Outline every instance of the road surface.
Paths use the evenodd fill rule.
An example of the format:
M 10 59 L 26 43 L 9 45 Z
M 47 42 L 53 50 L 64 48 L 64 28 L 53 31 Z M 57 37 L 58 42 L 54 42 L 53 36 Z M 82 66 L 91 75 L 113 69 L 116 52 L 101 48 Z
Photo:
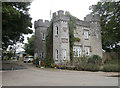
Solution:
M 48 68 L 43 69 L 35 67 L 33 64 L 29 63 L 23 63 L 23 65 L 24 65 L 29 69 L 16 70 L 8 71 L 6 70 L 2 72 L 2 77 L 3 77 L 2 81 L 2 85 L 5 86 L 118 86 L 118 77 L 112 77 L 110 76 L 117 75 L 118 73 L 109 72 L 111 73 L 102 72 L 95 72 L 79 71 L 64 70 L 54 69 L 50 69 L 52 68 L 46 69 Z

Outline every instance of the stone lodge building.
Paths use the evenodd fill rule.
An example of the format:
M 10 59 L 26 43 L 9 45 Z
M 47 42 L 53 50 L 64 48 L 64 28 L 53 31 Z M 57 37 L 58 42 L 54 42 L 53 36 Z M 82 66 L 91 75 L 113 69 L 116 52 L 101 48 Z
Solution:
M 74 57 L 79 57 L 83 55 L 84 54 L 88 56 L 94 55 L 98 55 L 102 57 L 103 57 L 102 52 L 101 34 L 100 20 L 100 16 L 97 14 L 89 14 L 84 18 L 84 22 L 83 20 L 76 19 L 76 29 L 74 29 L 74 37 L 76 37 L 80 38 L 80 41 L 78 42 L 74 42 L 73 51 L 74 53 Z M 67 16 L 68 12 L 67 11 L 65 12 L 61 10 L 60 9 L 57 13 L 55 12 L 52 17 L 53 23 L 53 54 L 53 58 L 56 64 L 64 63 L 65 60 L 70 61 L 70 49 L 69 34 L 69 30 L 68 21 L 71 19 Z M 48 35 L 48 28 L 50 24 L 51 23 L 47 20 L 43 21 L 44 20 L 40 19 L 39 20 L 34 22 L 35 34 L 35 47 L 34 54 L 35 58 L 40 57 L 44 59 L 46 56 L 46 44 L 45 46 L 46 40 L 45 40 L 47 33 Z

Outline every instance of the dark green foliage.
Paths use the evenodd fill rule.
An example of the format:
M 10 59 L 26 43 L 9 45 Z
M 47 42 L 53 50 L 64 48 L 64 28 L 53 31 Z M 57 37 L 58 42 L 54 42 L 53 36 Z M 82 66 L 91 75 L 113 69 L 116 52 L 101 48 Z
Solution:
M 31 55 L 34 56 L 34 35 L 32 35 L 31 38 L 28 39 L 28 43 L 25 44 L 24 47 L 26 53 Z
M 94 55 L 88 58 L 87 56 L 83 55 L 82 57 L 74 58 L 74 62 L 77 62 L 77 70 L 84 71 L 82 70 L 87 71 L 99 71 L 100 69 L 101 64 L 102 66 L 102 60 L 100 56 L 96 55 Z
M 120 42 L 120 16 L 119 18 L 120 14 L 120 8 L 119 10 L 120 6 L 120 1 L 117 2 L 98 2 L 97 5 L 93 5 L 92 7 L 92 11 L 94 11 L 91 13 L 96 13 L 96 12 L 100 14 L 101 18 L 102 35 L 102 45 L 103 49 L 107 51 L 108 52 L 114 51 L 116 52 L 120 52 L 120 45 L 117 44 Z
M 78 67 L 80 65 L 81 66 L 85 66 L 88 62 L 88 57 L 84 55 L 80 57 L 74 57 L 73 62 L 73 63 L 77 63 Z
M 78 42 L 80 42 L 80 38 L 77 38 L 75 36 L 73 41 Z
M 102 63 L 102 58 L 101 57 L 97 55 L 94 55 L 90 57 L 89 56 L 88 63 L 99 65 L 103 64 Z
M 5 49 L 9 46 L 7 45 L 12 45 L 16 43 L 18 41 L 22 42 L 24 39 L 23 34 L 33 33 L 32 32 L 32 30 L 30 29 L 32 26 L 31 19 L 32 21 L 32 19 L 28 13 L 29 7 L 27 7 L 31 4 L 28 2 L 3 2 L 2 5 L 2 30 L 3 28 L 2 33 L 3 50 L 4 49 Z
M 84 70 L 89 71 L 99 71 L 100 69 L 100 67 L 98 65 L 94 64 L 87 64 L 86 66 L 85 64 Z
M 106 72 L 119 72 L 118 65 L 117 63 L 116 65 L 110 64 L 106 64 L 105 66 L 104 64 L 103 71 Z
M 51 21 L 51 23 L 48 29 L 48 35 L 46 37 L 46 55 L 45 62 L 46 64 L 45 65 L 46 67 L 50 67 L 52 63 L 53 64 L 54 64 L 53 53 L 53 21 Z

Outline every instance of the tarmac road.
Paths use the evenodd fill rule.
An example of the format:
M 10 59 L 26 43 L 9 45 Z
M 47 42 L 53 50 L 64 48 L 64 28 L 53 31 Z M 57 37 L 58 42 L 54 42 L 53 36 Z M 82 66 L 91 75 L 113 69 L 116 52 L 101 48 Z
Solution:
M 3 79 L 2 80 L 2 86 L 118 86 L 118 77 L 111 77 L 109 76 L 118 75 L 118 73 L 114 73 L 112 72 L 108 73 L 104 72 L 95 72 L 79 71 L 63 70 L 54 69 L 48 68 L 50 69 L 46 68 L 45 69 L 37 68 L 33 65 L 33 64 L 29 63 L 21 63 L 24 65 L 29 69 L 16 70 L 6 71 L 8 70 L 3 71 L 2 74 Z

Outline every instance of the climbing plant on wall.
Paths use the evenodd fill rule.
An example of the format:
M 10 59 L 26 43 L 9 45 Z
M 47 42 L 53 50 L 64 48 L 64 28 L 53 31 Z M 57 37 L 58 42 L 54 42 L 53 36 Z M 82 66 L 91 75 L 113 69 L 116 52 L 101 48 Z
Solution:
M 45 65 L 46 67 L 50 67 L 54 62 L 53 57 L 53 21 L 51 21 L 50 26 L 48 28 L 48 33 L 46 37 L 46 54 Z
M 70 49 L 70 57 L 71 61 L 73 61 L 73 57 L 74 53 L 73 52 L 73 48 L 74 42 L 77 42 L 75 41 L 79 42 L 80 40 L 80 38 L 78 38 L 74 37 L 74 29 L 76 29 L 76 22 L 75 22 L 77 18 L 73 16 L 69 13 L 69 14 L 66 15 L 70 18 L 70 19 L 68 23 L 69 29 L 69 35 Z

